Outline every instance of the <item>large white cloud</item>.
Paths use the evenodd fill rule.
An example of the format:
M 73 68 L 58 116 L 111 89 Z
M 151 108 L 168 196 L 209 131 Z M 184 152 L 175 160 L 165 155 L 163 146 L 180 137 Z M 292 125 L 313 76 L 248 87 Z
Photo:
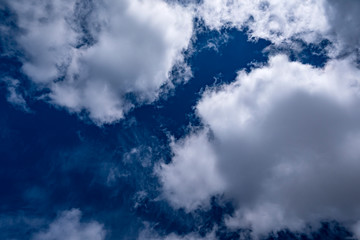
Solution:
M 64 239 L 73 240 L 81 240 L 85 239 L 90 240 L 104 240 L 105 238 L 106 232 L 103 227 L 103 225 L 96 222 L 88 222 L 84 223 L 80 221 L 81 216 L 81 212 L 77 209 L 73 209 L 71 210 L 62 212 L 60 216 L 50 224 L 47 230 L 34 234 L 32 240 L 60 240 Z
M 113 122 L 122 118 L 127 111 L 132 107 L 134 102 L 141 103 L 154 101 L 158 96 L 161 86 L 169 80 L 169 73 L 174 65 L 182 63 L 182 51 L 188 47 L 192 33 L 192 10 L 176 4 L 169 4 L 161 0 L 132 1 L 128 0 L 114 1 L 101 1 L 94 3 L 89 3 L 85 1 L 41 1 L 33 0 L 27 1 L 17 0 L 8 2 L 18 16 L 18 25 L 24 32 L 17 37 L 17 41 L 25 53 L 22 70 L 40 88 L 46 88 L 50 90 L 49 101 L 57 105 L 65 107 L 73 112 L 86 111 L 94 122 L 100 124 Z M 85 35 L 91 39 L 84 40 Z M 134 99 L 129 101 L 129 97 Z
M 356 183 L 360 181 L 360 152 L 358 147 L 360 142 L 360 70 L 353 66 L 351 59 L 332 60 L 322 69 L 287 60 L 286 56 L 281 55 L 270 58 L 268 65 L 252 70 L 249 74 L 241 70 L 235 82 L 206 91 L 197 105 L 196 110 L 203 123 L 211 130 L 213 137 L 207 139 L 201 131 L 193 133 L 179 143 L 181 151 L 174 151 L 173 162 L 166 166 L 160 176 L 173 183 L 164 183 L 165 195 L 170 196 L 169 201 L 174 202 L 171 194 L 179 194 L 177 205 L 193 211 L 200 200 L 204 202 L 205 190 L 210 197 L 215 191 L 210 186 L 215 186 L 214 181 L 221 181 L 226 196 L 234 200 L 237 210 L 235 216 L 227 218 L 227 225 L 234 227 L 251 227 L 255 235 L 264 234 L 286 228 L 293 230 L 302 230 L 305 224 L 334 219 L 349 224 L 359 221 L 360 207 L 360 191 Z M 205 182 L 191 180 L 191 176 L 206 176 L 212 174 L 215 178 L 201 178 Z M 209 168 L 209 158 L 211 165 L 217 166 L 216 170 Z

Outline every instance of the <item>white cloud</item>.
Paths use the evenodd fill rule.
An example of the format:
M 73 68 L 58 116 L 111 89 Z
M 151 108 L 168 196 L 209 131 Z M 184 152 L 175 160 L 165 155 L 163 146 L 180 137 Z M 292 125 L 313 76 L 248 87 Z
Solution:
M 261 38 L 266 39 L 276 44 L 290 41 L 294 38 L 301 39 L 309 43 L 314 42 L 316 43 L 325 38 L 329 39 L 337 46 L 336 52 L 350 48 L 352 49 L 360 47 L 359 37 L 360 35 L 359 18 L 360 2 L 351 0 L 295 0 L 291 1 L 277 0 L 245 0 L 241 1 L 223 0 L 204 0 L 198 9 L 198 13 L 204 20 L 205 24 L 211 28 L 219 30 L 224 27 L 232 27 L 240 29 L 248 28 L 250 36 L 254 38 Z
M 182 50 L 187 49 L 192 35 L 192 10 L 176 4 L 169 4 L 161 0 L 132 1 L 128 0 L 96 2 L 93 6 L 77 5 L 72 1 L 30 1 L 16 0 L 9 3 L 12 8 L 18 15 L 18 24 L 25 32 L 16 38 L 25 53 L 22 70 L 27 75 L 41 88 L 50 88 L 50 102 L 78 113 L 84 110 L 88 112 L 91 119 L 98 124 L 110 123 L 123 118 L 124 114 L 133 106 L 134 101 L 129 101 L 127 95 L 134 95 L 136 103 L 152 102 L 158 97 L 161 85 L 169 81 L 169 72 L 175 64 L 183 64 Z M 83 43 L 84 31 L 94 39 L 94 44 L 78 46 Z M 81 25 L 81 21 L 86 21 L 86 27 Z
M 59 240 L 63 239 L 74 240 L 81 240 L 85 239 L 90 240 L 104 240 L 106 233 L 102 225 L 95 221 L 86 223 L 80 222 L 81 212 L 77 209 L 73 209 L 71 210 L 62 212 L 60 216 L 53 222 L 49 226 L 47 230 L 35 234 L 32 239 L 35 240 Z
M 47 83 L 55 80 L 59 75 L 59 67 L 67 64 L 68 60 L 71 56 L 70 53 L 72 46 L 76 44 L 76 34 L 69 26 L 70 17 L 73 13 L 73 6 L 72 1 L 40 1 L 32 0 L 28 1 L 19 0 L 15 1 L 9 1 L 9 5 L 17 15 L 17 23 L 23 34 L 19 35 L 16 40 L 25 52 L 25 57 L 22 69 L 35 83 Z
M 360 181 L 359 168 L 360 152 L 357 147 L 360 140 L 360 77 L 360 70 L 354 67 L 350 59 L 332 60 L 322 69 L 316 68 L 296 62 L 291 62 L 283 55 L 271 57 L 268 65 L 252 70 L 249 74 L 243 71 L 239 72 L 237 80 L 230 84 L 206 91 L 197 105 L 196 110 L 203 123 L 210 129 L 214 136 L 211 140 L 201 135 L 207 133 L 193 133 L 181 143 L 181 153 L 193 153 L 190 157 L 176 153 L 172 163 L 167 166 L 173 172 L 172 176 L 183 176 L 180 181 L 171 184 L 163 183 L 165 192 L 178 194 L 177 198 L 191 210 L 196 209 L 198 189 L 205 191 L 201 196 L 212 196 L 211 187 L 215 182 L 214 178 L 203 178 L 204 182 L 200 184 L 195 181 L 185 179 L 189 171 L 196 176 L 217 176 L 225 182 L 225 196 L 234 200 L 237 207 L 236 216 L 226 219 L 230 227 L 251 227 L 255 236 L 286 228 L 293 230 L 302 230 L 306 223 L 314 223 L 324 220 L 337 220 L 349 224 L 358 220 L 360 212 L 360 191 L 355 183 Z M 208 158 L 217 167 L 209 171 Z M 188 160 L 188 167 L 183 167 Z M 185 202 L 182 198 L 194 203 Z
M 219 29 L 223 27 L 234 27 L 240 29 L 249 28 L 251 37 L 267 39 L 277 44 L 283 41 L 288 40 L 292 37 L 301 37 L 305 40 L 312 41 L 316 39 L 318 34 L 328 30 L 328 26 L 327 21 L 325 16 L 324 1 L 320 0 L 297 0 L 293 1 L 273 0 L 258 0 L 254 1 L 250 0 L 239 1 L 223 0 L 204 0 L 203 4 L 199 7 L 199 14 L 204 20 L 206 25 L 213 29 Z
M 203 133 L 193 135 L 187 138 L 171 144 L 172 151 L 174 155 L 172 162 L 170 165 L 162 164 L 157 171 L 163 185 L 164 195 L 175 208 L 184 208 L 187 212 L 202 206 L 209 205 L 209 197 L 223 191 L 224 187 L 224 183 L 217 171 L 217 165 L 215 157 L 210 144 L 207 141 L 208 137 L 206 132 L 201 132 Z

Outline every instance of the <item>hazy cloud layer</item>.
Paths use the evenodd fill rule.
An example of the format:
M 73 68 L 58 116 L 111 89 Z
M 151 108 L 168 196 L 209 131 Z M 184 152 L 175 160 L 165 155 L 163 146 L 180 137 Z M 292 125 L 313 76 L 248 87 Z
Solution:
M 76 240 L 81 240 L 85 239 L 90 240 L 104 240 L 106 233 L 102 225 L 95 221 L 86 223 L 80 222 L 81 212 L 77 209 L 73 209 L 71 210 L 62 212 L 59 217 L 50 224 L 47 230 L 38 233 L 33 236 L 32 240 L 59 240 L 63 239 Z
M 198 115 L 206 126 L 205 130 L 193 133 L 175 144 L 173 162 L 167 166 L 159 173 L 164 182 L 164 191 L 169 200 L 178 207 L 195 210 L 199 202 L 205 202 L 205 196 L 210 196 L 220 190 L 218 182 L 224 182 L 226 196 L 233 200 L 237 206 L 236 216 L 226 219 L 228 226 L 236 228 L 252 228 L 255 235 L 264 234 L 286 228 L 293 230 L 302 230 L 306 223 L 317 223 L 322 220 L 338 220 L 350 225 L 356 222 L 360 213 L 360 191 L 356 184 L 360 179 L 358 172 L 360 168 L 358 145 L 360 141 L 360 111 L 358 107 L 360 103 L 360 71 L 347 59 L 330 61 L 322 70 L 296 62 L 289 62 L 286 56 L 279 55 L 271 58 L 268 65 L 253 70 L 249 73 L 241 71 L 234 83 L 207 90 L 203 95 L 196 108 Z M 206 137 L 207 127 L 213 133 L 213 138 Z M 175 201 L 173 196 L 182 201 Z
M 124 0 L 118 1 L 99 1 L 95 2 L 79 1 L 41 1 L 33 0 L 29 1 L 17 0 L 8 2 L 12 9 L 18 15 L 18 24 L 22 32 L 16 39 L 24 54 L 22 71 L 41 89 L 49 89 L 48 100 L 57 105 L 66 107 L 69 111 L 79 113 L 83 111 L 88 112 L 90 118 L 97 124 L 110 123 L 121 119 L 134 103 L 153 102 L 158 96 L 160 87 L 169 80 L 169 72 L 175 64 L 183 64 L 181 52 L 188 47 L 192 33 L 192 11 L 175 4 L 168 4 L 161 0 L 135 1 Z

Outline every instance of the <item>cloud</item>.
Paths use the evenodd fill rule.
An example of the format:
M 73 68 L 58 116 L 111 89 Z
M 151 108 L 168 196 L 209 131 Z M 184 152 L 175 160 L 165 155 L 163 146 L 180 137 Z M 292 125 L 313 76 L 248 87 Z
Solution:
M 242 30 L 246 28 L 248 29 L 250 37 L 256 39 L 261 38 L 266 39 L 276 44 L 280 44 L 286 42 L 290 42 L 294 39 L 301 39 L 309 43 L 316 43 L 326 38 L 330 40 L 337 46 L 335 52 L 341 51 L 350 47 L 351 49 L 360 47 L 359 40 L 360 29 L 358 25 L 359 19 L 358 13 L 360 9 L 360 2 L 351 0 L 342 1 L 340 0 L 308 0 L 304 1 L 300 0 L 291 1 L 273 0 L 262 0 L 254 1 L 248 0 L 242 1 L 220 0 L 204 0 L 198 9 L 198 14 L 204 21 L 206 25 L 212 29 L 220 29 L 224 27 L 232 27 Z
M 188 48 L 193 31 L 193 16 L 198 16 L 212 29 L 220 29 L 224 27 L 232 27 L 242 30 L 248 28 L 250 37 L 267 39 L 276 44 L 288 42 L 295 38 L 310 42 L 317 42 L 328 37 L 337 47 L 333 56 L 359 48 L 359 40 L 360 28 L 356 25 L 360 6 L 358 1 L 321 0 L 295 1 L 290 2 L 275 0 L 253 1 L 205 0 L 199 3 L 181 5 L 175 1 L 151 0 L 142 1 L 138 0 L 104 1 L 95 2 L 82 0 L 75 2 L 66 0 L 40 1 L 8 0 L 9 7 L 17 16 L 17 25 L 20 31 L 6 31 L 14 35 L 19 49 L 24 55 L 20 57 L 23 64 L 22 72 L 29 77 L 39 90 L 44 90 L 48 92 L 42 99 L 75 113 L 88 115 L 92 121 L 99 125 L 115 122 L 123 118 L 125 114 L 138 105 L 155 101 L 160 93 L 161 86 L 169 82 L 170 73 L 174 66 L 182 66 L 189 74 L 189 68 L 184 62 L 182 52 Z M 11 48 L 11 53 L 18 53 Z M 9 42 L 8 36 L 4 41 Z
M 316 39 L 318 33 L 322 33 L 328 29 L 325 11 L 323 7 L 324 1 L 318 1 L 314 0 L 302 1 L 298 0 L 289 2 L 289 1 L 274 0 L 264 1 L 253 1 L 249 0 L 241 1 L 219 0 L 204 0 L 202 4 L 199 8 L 199 14 L 203 19 L 206 25 L 213 29 L 219 29 L 223 27 L 232 27 L 240 29 L 249 28 L 250 36 L 256 38 L 264 38 L 278 44 L 293 37 L 303 37 L 305 40 L 312 41 Z
M 102 225 L 95 221 L 86 223 L 80 222 L 81 212 L 77 209 L 73 209 L 71 210 L 62 212 L 55 221 L 50 224 L 47 230 L 35 234 L 32 239 L 35 240 L 59 240 L 61 239 L 78 240 L 86 239 L 91 240 L 104 240 L 106 233 Z
M 161 236 L 158 234 L 146 223 L 144 229 L 139 233 L 138 240 L 145 240 L 149 239 L 154 240 L 204 240 L 213 240 L 217 239 L 214 230 L 206 235 L 204 236 L 200 236 L 199 234 L 195 233 L 190 233 L 186 235 L 181 236 L 174 233 L 169 234 L 164 236 Z
M 24 111 L 26 112 L 30 112 L 30 110 L 23 96 L 20 92 L 19 89 L 20 81 L 15 79 L 7 78 L 6 78 L 2 80 L 6 83 L 7 87 L 7 101 L 13 105 L 14 106 L 18 107 Z
M 171 69 L 176 65 L 183 64 L 182 51 L 187 49 L 192 35 L 192 10 L 177 4 L 169 4 L 161 0 L 133 1 L 128 0 L 91 2 L 83 1 L 74 2 L 70 1 L 28 1 L 18 0 L 8 2 L 18 17 L 18 25 L 24 31 L 15 38 L 24 52 L 22 71 L 41 89 L 49 89 L 48 102 L 67 108 L 71 112 L 80 113 L 84 110 L 96 124 L 111 123 L 120 119 L 135 105 L 156 100 L 160 91 L 160 87 L 168 81 Z
M 347 50 L 350 51 L 360 47 L 360 28 L 359 24 L 357 24 L 360 20 L 359 12 L 360 10 L 360 2 L 351 0 L 327 0 L 326 10 L 329 22 L 332 28 L 332 32 L 337 38 L 341 48 L 349 49 Z
M 23 34 L 14 36 L 24 52 L 24 57 L 22 70 L 26 74 L 36 83 L 47 83 L 57 79 L 59 75 L 59 67 L 67 64 L 72 46 L 76 44 L 76 34 L 68 25 L 68 19 L 72 13 L 72 6 L 71 1 L 51 1 L 47 3 L 46 1 L 34 1 L 36 0 L 24 1 L 8 1 L 10 8 L 17 16 L 17 23 Z
M 211 196 L 222 192 L 224 188 L 224 183 L 217 171 L 217 165 L 214 152 L 213 152 L 211 144 L 207 143 L 208 135 L 205 131 L 197 135 L 195 134 L 181 141 L 171 143 L 171 148 L 174 155 L 171 165 L 161 164 L 157 171 L 162 183 L 165 196 L 175 208 L 183 208 L 187 211 L 190 211 L 204 205 L 209 205 L 209 199 Z
M 226 219 L 227 225 L 236 228 L 250 227 L 255 236 L 287 228 L 294 231 L 302 231 L 307 223 L 314 224 L 324 220 L 337 220 L 350 225 L 358 220 L 360 208 L 360 192 L 355 183 L 360 181 L 358 170 L 360 166 L 360 152 L 357 147 L 360 141 L 360 111 L 358 107 L 360 103 L 360 70 L 353 66 L 351 59 L 332 60 L 322 69 L 295 62 L 290 62 L 286 56 L 278 55 L 270 58 L 268 65 L 255 69 L 250 72 L 240 71 L 235 82 L 205 91 L 196 108 L 197 113 L 205 126 L 203 132 L 194 132 L 178 143 L 180 150 L 174 151 L 173 161 L 164 168 L 160 176 L 169 180 L 168 174 L 179 181 L 170 183 L 163 183 L 166 196 L 173 202 L 172 194 L 178 194 L 179 204 L 190 210 L 196 210 L 199 201 L 205 202 L 205 196 L 210 196 L 214 194 L 212 186 L 217 190 L 217 181 L 223 182 L 225 196 L 234 201 L 237 210 L 235 215 Z M 201 178 L 203 182 L 195 180 L 201 176 L 216 176 L 212 178 Z M 209 130 L 213 134 L 212 138 L 203 137 Z M 183 153 L 192 153 L 189 157 Z M 203 191 L 199 198 L 198 191 Z M 190 176 L 196 176 L 194 181 Z
M 353 231 L 356 237 L 359 238 L 360 238 L 360 221 L 356 223 L 353 227 Z

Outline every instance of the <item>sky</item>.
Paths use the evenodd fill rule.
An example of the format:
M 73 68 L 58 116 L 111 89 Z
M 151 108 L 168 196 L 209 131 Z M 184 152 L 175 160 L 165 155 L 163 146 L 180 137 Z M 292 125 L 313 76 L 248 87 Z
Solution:
M 360 1 L 353 0 L 30 0 L 0 0 L 0 239 L 11 240 L 123 240 L 267 240 L 360 239 L 360 73 Z

